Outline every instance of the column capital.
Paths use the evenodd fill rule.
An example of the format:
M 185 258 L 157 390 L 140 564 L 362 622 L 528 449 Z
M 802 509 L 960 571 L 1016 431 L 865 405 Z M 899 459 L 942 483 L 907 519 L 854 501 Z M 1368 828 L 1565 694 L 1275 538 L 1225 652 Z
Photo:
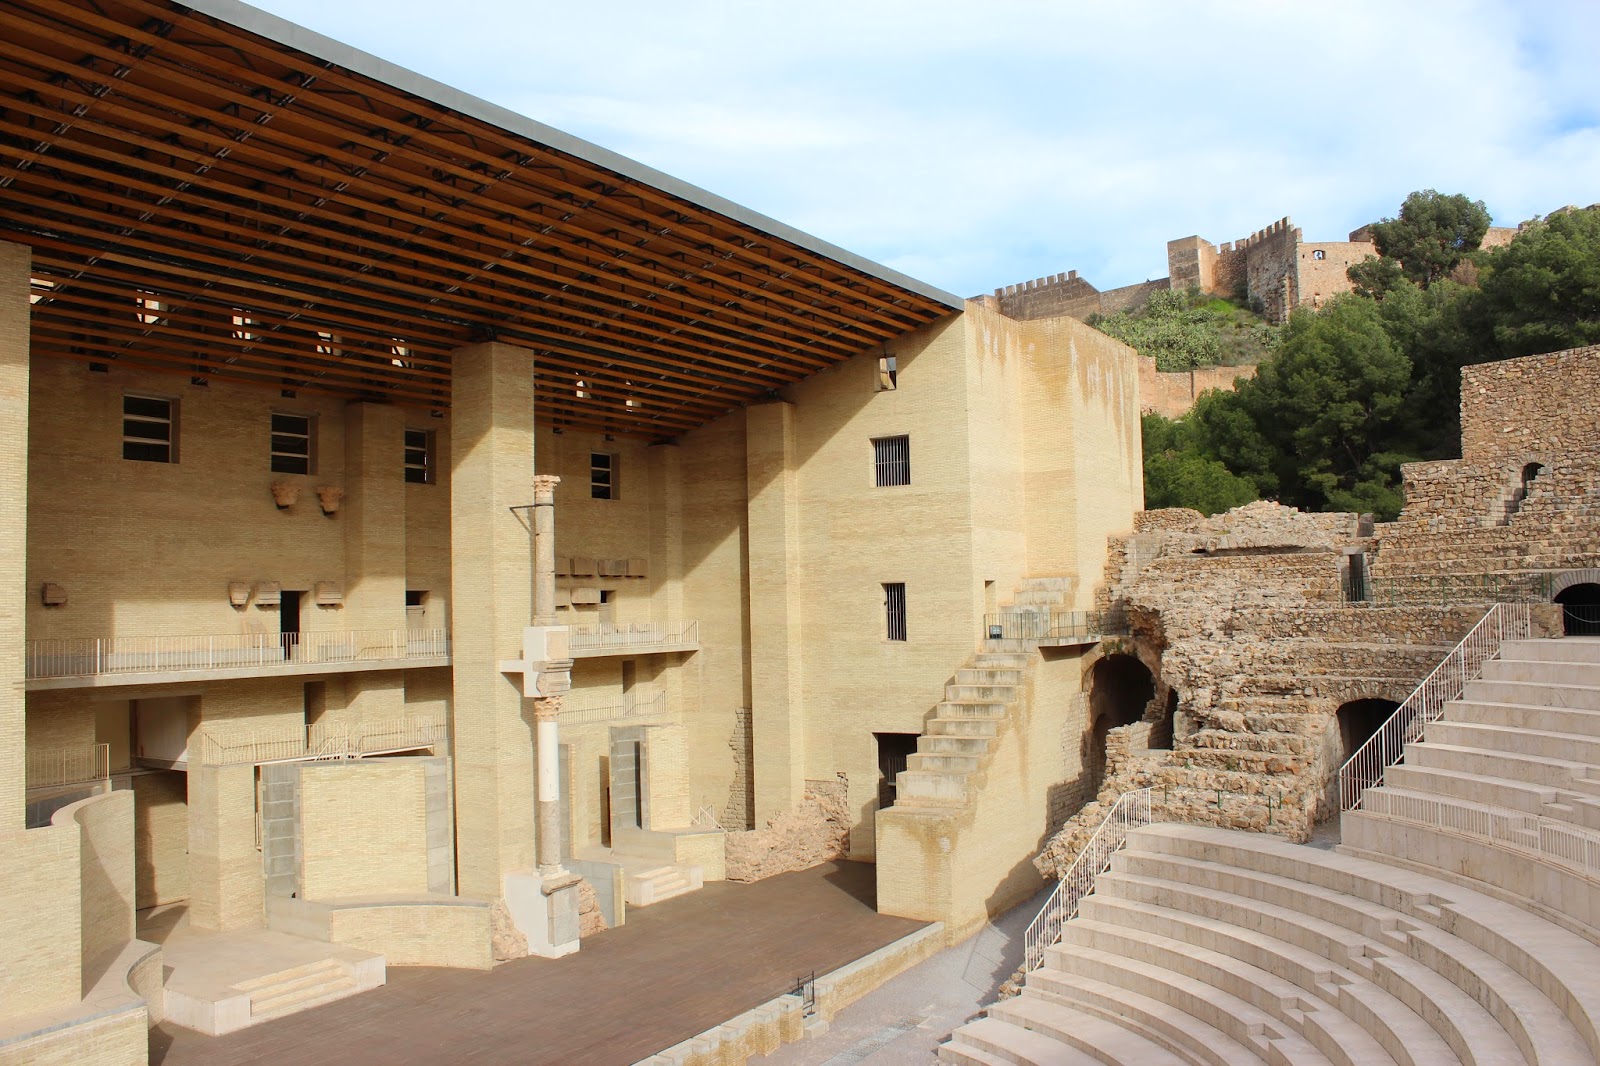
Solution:
M 558 718 L 563 706 L 564 696 L 559 696 L 540 697 L 534 699 L 534 713 L 536 721 L 554 719 Z
M 546 475 L 535 475 L 533 479 L 534 499 L 535 506 L 553 504 L 553 496 L 555 488 L 561 481 L 560 476 L 544 474 Z

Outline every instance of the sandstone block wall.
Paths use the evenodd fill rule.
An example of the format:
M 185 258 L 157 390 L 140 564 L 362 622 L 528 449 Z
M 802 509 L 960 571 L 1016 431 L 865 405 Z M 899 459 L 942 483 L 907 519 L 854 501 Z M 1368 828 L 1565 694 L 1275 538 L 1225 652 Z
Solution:
M 1170 419 L 1182 418 L 1191 409 L 1201 393 L 1211 390 L 1234 391 L 1238 381 L 1252 379 L 1258 369 L 1252 365 L 1229 367 L 1208 367 L 1172 372 L 1157 371 L 1154 358 L 1139 357 L 1140 401 L 1141 411 L 1158 413 Z
M 422 895 L 429 890 L 427 851 L 427 792 L 424 759 L 393 759 L 329 765 L 306 764 L 300 771 L 302 898 L 321 900 L 390 893 Z
M 101 972 L 95 965 L 120 950 L 135 937 L 134 798 L 129 791 L 116 791 L 72 804 L 55 815 L 57 824 L 75 823 L 79 838 L 81 966 L 85 996 Z
M 80 842 L 77 824 L 70 822 L 37 829 L 0 834 L 0 1018 L 9 1018 L 77 1003 L 81 994 L 81 923 Z

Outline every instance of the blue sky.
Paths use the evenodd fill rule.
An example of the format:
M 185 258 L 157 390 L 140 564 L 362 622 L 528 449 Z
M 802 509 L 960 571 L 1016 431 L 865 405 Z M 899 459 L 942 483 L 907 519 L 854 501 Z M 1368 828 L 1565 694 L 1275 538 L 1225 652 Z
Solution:
M 981 5 L 933 0 L 811 0 L 804 4 L 724 0 L 558 3 L 547 0 L 257 0 L 266 10 L 643 162 L 962 296 L 1073 268 L 1104 289 L 1164 275 L 1166 240 L 1197 233 L 1214 241 L 1234 240 L 1289 214 L 1311 240 L 1338 240 L 1359 224 L 1395 213 L 1406 192 L 1427 186 L 1484 200 L 1500 225 L 1600 196 L 1600 2 L 1570 2 L 1194 0 L 993 0 Z

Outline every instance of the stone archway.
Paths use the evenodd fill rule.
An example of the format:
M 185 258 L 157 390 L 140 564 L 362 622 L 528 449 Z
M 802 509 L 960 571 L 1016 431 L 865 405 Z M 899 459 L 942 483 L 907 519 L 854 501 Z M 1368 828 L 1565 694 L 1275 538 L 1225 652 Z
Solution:
M 1111 729 L 1140 721 L 1156 693 L 1156 680 L 1150 669 L 1135 655 L 1119 652 L 1105 656 L 1096 662 L 1090 673 L 1088 729 L 1085 739 L 1084 766 L 1090 783 L 1089 796 L 1097 795 L 1106 773 L 1106 738 Z
M 1600 636 L 1600 580 L 1590 581 L 1574 581 L 1563 586 L 1553 597 L 1553 602 L 1561 606 L 1563 631 L 1565 636 Z
M 1335 715 L 1339 734 L 1341 755 L 1339 759 L 1340 765 L 1357 751 L 1393 714 L 1399 705 L 1396 701 L 1375 697 L 1369 697 L 1349 701 L 1339 706 Z

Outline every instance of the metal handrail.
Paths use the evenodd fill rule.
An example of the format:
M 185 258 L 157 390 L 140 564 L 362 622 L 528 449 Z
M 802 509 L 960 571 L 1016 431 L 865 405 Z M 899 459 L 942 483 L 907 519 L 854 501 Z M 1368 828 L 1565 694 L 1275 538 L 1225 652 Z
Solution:
M 38 639 L 27 642 L 26 678 L 33 679 L 145 672 L 193 671 L 348 662 L 395 661 L 449 656 L 449 631 L 441 628 L 233 634 L 202 636 L 136 636 L 105 638 Z
M 203 728 L 199 736 L 199 764 L 211 766 L 244 765 L 274 762 L 355 759 L 369 754 L 435 747 L 448 737 L 444 714 L 440 713 L 349 723 L 317 724 L 291 735 L 261 737 L 252 732 L 239 733 L 222 740 Z
M 1381 786 L 1385 770 L 1402 759 L 1406 745 L 1420 738 L 1426 725 L 1438 719 L 1447 703 L 1462 696 L 1466 683 L 1479 677 L 1484 663 L 1495 658 L 1506 640 L 1525 639 L 1531 635 L 1531 610 L 1528 604 L 1495 604 L 1366 742 L 1342 764 L 1338 774 L 1341 812 L 1360 808 L 1364 791 Z
M 1035 970 L 1042 962 L 1044 950 L 1059 940 L 1063 924 L 1076 915 L 1081 899 L 1092 891 L 1096 878 L 1107 869 L 1115 852 L 1122 847 L 1132 829 L 1151 824 L 1152 797 L 1157 789 L 1148 787 L 1121 795 L 1110 811 L 1070 865 L 1025 934 L 1025 970 Z
M 109 743 L 95 743 L 78 746 L 27 750 L 25 756 L 25 785 L 27 789 L 60 787 L 105 781 L 110 777 Z
M 1021 606 L 1007 607 L 998 612 L 984 614 L 984 638 L 1014 640 L 1092 640 L 1107 636 L 1126 635 L 1129 630 L 1125 612 L 1120 610 L 1102 611 L 1063 610 L 1043 605 L 1037 607 Z
M 1441 797 L 1398 794 L 1388 790 L 1378 790 L 1364 795 L 1362 809 L 1371 813 L 1487 840 L 1497 846 L 1510 848 L 1578 871 L 1591 878 L 1600 878 L 1600 834 L 1561 820 L 1510 810 L 1495 809 L 1481 804 Z
M 569 649 L 574 652 L 610 648 L 645 648 L 653 646 L 674 646 L 698 644 L 698 621 L 692 621 L 675 630 L 664 623 L 643 622 L 635 623 L 602 623 L 584 626 L 572 626 L 569 630 Z
M 1359 581 L 1347 578 L 1342 584 L 1341 601 L 1346 605 L 1363 604 L 1385 606 L 1460 606 L 1499 603 L 1543 603 L 1552 600 L 1555 573 L 1551 571 L 1526 571 L 1518 572 L 1474 574 L 1364 574 Z
M 557 717 L 562 726 L 589 725 L 613 721 L 659 716 L 667 712 L 666 690 L 660 690 L 650 694 L 636 696 L 632 694 L 625 696 L 621 702 L 599 706 L 576 706 L 564 707 Z

